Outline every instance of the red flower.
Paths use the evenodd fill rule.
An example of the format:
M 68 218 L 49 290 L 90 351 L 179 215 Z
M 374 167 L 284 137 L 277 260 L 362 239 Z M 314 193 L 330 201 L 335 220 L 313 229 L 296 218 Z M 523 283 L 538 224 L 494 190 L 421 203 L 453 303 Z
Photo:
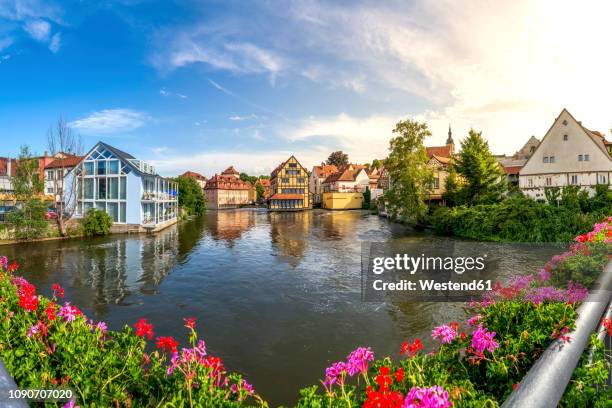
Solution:
M 52 287 L 53 293 L 53 297 L 65 298 L 64 297 L 64 290 L 58 283 L 54 283 Z
M 375 390 L 370 386 L 367 387 L 366 392 L 367 397 L 363 407 L 366 408 L 401 408 L 403 403 L 403 395 L 397 391 L 390 391 L 389 389 L 394 380 L 389 376 L 390 372 L 390 368 L 382 365 L 379 370 L 379 374 L 375 379 L 379 386 L 379 390 Z M 400 376 L 403 380 L 403 369 L 399 368 L 395 374 L 396 379 Z
M 170 336 L 161 336 L 157 338 L 157 348 L 161 350 L 167 351 L 172 353 L 176 353 L 179 343 Z
M 27 311 L 33 311 L 37 310 L 38 304 L 38 298 L 35 294 L 36 290 L 35 286 L 27 282 L 23 282 L 18 288 L 19 304 L 20 307 Z
M 514 383 L 513 386 L 513 390 L 516 391 L 518 389 L 519 383 Z
M 607 331 L 610 336 L 612 336 L 612 318 L 610 319 L 604 318 L 602 321 L 602 327 Z
M 404 378 L 404 372 L 403 368 L 400 367 L 395 373 L 395 381 L 398 382 L 402 382 Z
M 196 325 L 196 318 L 194 317 L 191 317 L 187 318 L 183 318 L 183 319 L 185 322 L 185 327 L 190 329 L 194 330 Z
M 390 368 L 385 366 L 381 366 L 379 370 L 379 375 L 375 377 L 375 381 L 379 386 L 381 390 L 388 389 L 391 384 L 392 384 L 393 380 L 389 375 L 390 371 Z
M 151 339 L 152 341 L 153 333 L 153 325 L 149 323 L 147 323 L 146 319 L 142 318 L 134 325 L 137 330 L 136 335 L 144 338 L 144 337 L 148 336 L 150 341 Z
M 401 355 L 407 354 L 410 357 L 414 357 L 417 353 L 420 350 L 424 349 L 424 347 L 420 339 L 416 338 L 412 344 L 411 343 L 407 341 L 403 343 L 401 347 L 400 354 Z
M 45 311 L 48 320 L 51 321 L 55 320 L 56 310 L 56 306 L 54 302 L 49 302 L 49 303 Z
M 19 266 L 15 260 L 13 260 L 13 262 L 7 267 L 7 271 L 10 272 L 12 272 L 18 269 Z

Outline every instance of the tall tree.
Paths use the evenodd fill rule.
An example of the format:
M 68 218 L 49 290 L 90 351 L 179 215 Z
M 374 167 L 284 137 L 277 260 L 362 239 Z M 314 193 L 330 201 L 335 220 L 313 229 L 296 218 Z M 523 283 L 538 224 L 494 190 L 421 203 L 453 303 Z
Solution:
M 425 138 L 431 136 L 427 124 L 409 120 L 397 122 L 393 132 L 396 136 L 390 140 L 390 153 L 385 162 L 385 166 L 388 170 L 390 179 L 390 187 L 385 195 L 390 215 L 395 218 L 399 218 L 405 221 L 414 223 L 420 221 L 427 213 L 426 197 L 433 179 L 433 174 L 428 165 L 428 159 L 424 142 Z
M 336 151 L 332 153 L 331 153 L 326 162 L 327 165 L 334 165 L 338 167 L 340 167 L 345 166 L 349 164 L 349 160 L 348 155 L 344 153 L 341 151 Z
M 200 215 L 205 211 L 206 203 L 201 187 L 194 178 L 186 176 L 180 176 L 175 179 L 178 185 L 179 201 L 179 206 L 191 215 Z
M 20 155 L 17 164 L 15 176 L 11 180 L 12 187 L 14 192 L 16 205 L 14 209 L 10 211 L 6 219 L 13 229 L 14 234 L 16 238 L 28 240 L 42 236 L 47 228 L 47 224 L 45 220 L 46 208 L 46 204 L 42 198 L 43 189 L 44 185 L 40 173 L 38 159 L 33 158 L 28 146 L 22 146 Z
M 482 133 L 471 129 L 467 138 L 461 142 L 461 151 L 453 165 L 456 172 L 461 179 L 461 183 L 458 183 L 456 191 L 449 190 L 449 194 L 455 194 L 457 204 L 465 204 L 470 205 L 477 204 L 492 203 L 500 200 L 502 196 L 507 190 L 507 186 L 506 177 L 502 167 L 497 161 L 491 152 L 487 141 L 482 137 Z
M 56 221 L 59 233 L 63 236 L 67 236 L 67 231 L 66 222 L 73 216 L 76 209 L 76 200 L 78 177 L 66 177 L 68 171 L 72 168 L 74 163 L 70 163 L 62 157 L 68 155 L 81 155 L 83 150 L 80 135 L 74 135 L 71 129 L 67 124 L 63 117 L 60 116 L 55 124 L 47 130 L 47 146 L 48 150 L 52 156 L 58 156 L 57 161 L 57 166 L 54 168 L 55 174 L 52 180 L 54 195 L 54 204 L 57 214 Z

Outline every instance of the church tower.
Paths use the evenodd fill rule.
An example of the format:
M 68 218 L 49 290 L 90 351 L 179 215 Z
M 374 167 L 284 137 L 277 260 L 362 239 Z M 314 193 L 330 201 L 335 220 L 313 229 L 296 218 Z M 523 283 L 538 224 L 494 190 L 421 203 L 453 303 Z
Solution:
M 450 148 L 450 154 L 453 155 L 454 153 L 454 141 L 452 137 L 452 133 L 451 126 L 449 123 L 448 136 L 446 143 Z

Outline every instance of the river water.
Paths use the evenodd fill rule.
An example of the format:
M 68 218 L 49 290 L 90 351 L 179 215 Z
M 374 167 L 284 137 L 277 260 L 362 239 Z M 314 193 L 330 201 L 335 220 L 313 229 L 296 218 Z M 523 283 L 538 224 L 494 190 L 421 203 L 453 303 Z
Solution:
M 361 242 L 368 241 L 398 243 L 439 243 L 448 239 L 416 231 L 360 211 L 312 211 L 274 214 L 258 208 L 212 212 L 169 228 L 155 235 L 114 235 L 110 237 L 0 246 L 0 254 L 19 260 L 22 274 L 44 294 L 50 294 L 52 283 L 57 282 L 66 289 L 66 297 L 93 319 L 106 321 L 111 329 L 118 329 L 143 317 L 153 322 L 155 335 L 173 335 L 184 343 L 187 333 L 181 317 L 197 317 L 200 336 L 206 340 L 209 351 L 221 357 L 229 370 L 242 372 L 271 406 L 295 403 L 300 388 L 317 383 L 330 362 L 341 360 L 357 346 L 371 346 L 377 356 L 397 356 L 401 341 L 418 336 L 427 341 L 433 326 L 465 317 L 464 303 L 395 302 L 371 303 L 361 301 Z M 540 247 L 521 247 L 506 251 L 498 272 L 500 279 L 515 273 L 533 272 L 560 249 Z

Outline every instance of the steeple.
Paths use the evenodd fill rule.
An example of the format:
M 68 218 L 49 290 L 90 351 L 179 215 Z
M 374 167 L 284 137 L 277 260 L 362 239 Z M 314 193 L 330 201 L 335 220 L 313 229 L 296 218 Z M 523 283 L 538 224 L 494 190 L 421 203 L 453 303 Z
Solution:
M 448 145 L 454 145 L 454 140 L 453 142 L 451 126 L 449 123 L 448 136 L 446 143 Z

